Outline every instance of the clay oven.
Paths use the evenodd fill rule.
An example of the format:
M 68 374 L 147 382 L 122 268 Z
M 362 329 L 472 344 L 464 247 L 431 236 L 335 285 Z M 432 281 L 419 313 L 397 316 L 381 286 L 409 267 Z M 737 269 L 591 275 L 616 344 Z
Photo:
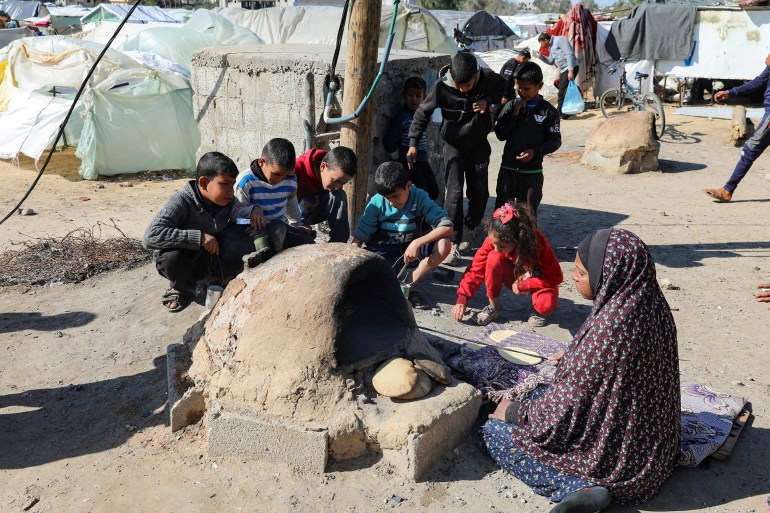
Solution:
M 378 396 L 370 384 L 374 367 L 392 356 L 425 357 L 441 362 L 440 355 L 423 339 L 393 271 L 383 259 L 348 244 L 320 244 L 290 249 L 253 269 L 247 269 L 228 286 L 214 310 L 187 333 L 184 344 L 170 352 L 170 396 L 172 429 L 179 429 L 203 416 L 208 425 L 208 452 L 213 455 L 283 461 L 307 471 L 324 472 L 329 457 L 340 460 L 357 458 L 371 452 L 379 453 L 405 476 L 418 479 L 430 466 L 463 438 L 477 415 L 481 395 L 470 385 L 456 381 L 446 386 L 437 386 L 428 396 L 412 402 Z M 188 372 L 181 356 L 191 350 L 192 362 Z

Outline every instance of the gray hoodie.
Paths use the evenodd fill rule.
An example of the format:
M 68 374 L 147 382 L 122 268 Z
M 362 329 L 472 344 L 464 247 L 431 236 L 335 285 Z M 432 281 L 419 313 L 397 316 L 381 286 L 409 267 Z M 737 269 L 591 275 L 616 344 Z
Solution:
M 231 220 L 240 217 L 249 217 L 252 207 L 241 205 L 234 197 L 227 206 L 207 209 L 200 194 L 196 180 L 190 180 L 181 190 L 173 194 L 157 214 L 146 230 L 142 241 L 146 249 L 183 249 L 196 250 L 200 249 L 204 233 L 213 235 L 224 229 Z

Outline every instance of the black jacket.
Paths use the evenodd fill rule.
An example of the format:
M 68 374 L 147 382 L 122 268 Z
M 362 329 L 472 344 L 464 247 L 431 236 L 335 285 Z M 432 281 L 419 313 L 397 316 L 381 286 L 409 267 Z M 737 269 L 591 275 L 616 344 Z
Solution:
M 512 101 L 507 104 L 498 117 L 495 127 L 495 133 L 499 140 L 506 140 L 501 165 L 508 168 L 527 170 L 536 170 L 541 169 L 544 155 L 555 152 L 561 145 L 560 119 L 558 110 L 541 96 L 535 107 L 528 113 L 525 106 L 518 116 L 514 116 L 513 111 L 516 102 Z M 526 163 L 516 160 L 516 156 L 527 149 L 532 149 L 535 154 L 532 160 Z
M 468 93 L 461 93 L 455 87 L 447 66 L 441 69 L 439 81 L 430 89 L 425 99 L 415 113 L 409 133 L 410 146 L 415 146 L 426 129 L 435 109 L 440 107 L 442 114 L 442 121 L 440 131 L 442 139 L 448 144 L 461 150 L 469 150 L 477 147 L 484 142 L 493 128 L 491 109 L 497 108 L 507 88 L 507 81 L 498 74 L 487 68 L 480 68 L 479 79 Z M 472 104 L 480 100 L 486 100 L 487 108 L 484 113 L 473 112 Z

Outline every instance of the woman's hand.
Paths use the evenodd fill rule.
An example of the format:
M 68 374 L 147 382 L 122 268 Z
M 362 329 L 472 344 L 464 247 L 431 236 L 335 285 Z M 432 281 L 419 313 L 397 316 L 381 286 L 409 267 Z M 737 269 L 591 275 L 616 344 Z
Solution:
M 565 354 L 565 353 L 564 349 L 554 354 L 548 358 L 547 362 L 552 365 L 557 365 L 559 361 L 563 358 Z
M 507 408 L 514 402 L 506 399 L 503 399 L 497 406 L 494 412 L 488 416 L 489 419 L 493 419 L 500 420 L 505 422 L 505 415 Z

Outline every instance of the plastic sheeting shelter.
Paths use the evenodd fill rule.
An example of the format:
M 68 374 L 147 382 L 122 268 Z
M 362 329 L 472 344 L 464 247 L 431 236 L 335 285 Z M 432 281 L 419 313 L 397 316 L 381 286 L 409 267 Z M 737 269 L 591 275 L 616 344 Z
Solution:
M 80 174 L 84 179 L 94 179 L 99 175 L 110 175 L 160 169 L 193 169 L 200 136 L 192 110 L 192 91 L 187 81 L 177 75 L 148 69 L 118 51 L 109 49 L 96 70 L 66 131 L 69 145 L 77 141 L 76 155 L 82 160 Z M 0 102 L 0 141 L 0 158 L 14 158 L 20 152 L 36 160 L 51 145 L 69 107 L 75 88 L 79 86 L 103 46 L 93 42 L 75 40 L 59 36 L 51 36 L 14 41 L 7 49 L 7 60 L 1 63 Z M 69 91 L 69 96 L 51 93 L 53 86 Z
M 88 14 L 81 18 L 81 24 L 85 25 L 89 23 L 99 23 L 103 21 L 122 21 L 131 7 L 126 5 L 108 4 L 103 3 L 98 5 Z M 132 14 L 128 22 L 131 23 L 147 23 L 151 22 L 170 23 L 179 23 L 176 19 L 166 13 L 160 8 L 152 6 L 139 6 Z
M 691 59 L 681 60 L 656 60 L 655 64 L 658 72 L 668 75 L 684 78 L 728 79 L 749 80 L 757 76 L 763 69 L 768 52 L 766 41 L 770 41 L 770 9 L 743 10 L 734 8 L 718 8 L 698 7 L 693 32 L 695 46 Z
M 486 51 L 504 48 L 513 48 L 521 38 L 515 34 L 511 28 L 504 22 L 500 18 L 485 11 L 478 11 L 469 19 L 465 23 L 462 28 L 462 34 L 466 37 L 470 38 L 472 42 L 471 47 L 474 51 Z
M 233 7 L 213 10 L 234 23 L 247 28 L 254 32 L 267 44 L 316 44 L 335 45 L 342 11 L 339 7 L 318 7 L 304 6 L 298 7 L 249 10 Z M 405 49 L 453 54 L 457 52 L 457 47 L 430 12 L 419 8 L 399 5 L 396 21 L 393 49 Z M 383 5 L 379 46 L 384 47 L 393 12 L 392 8 Z M 343 41 L 348 40 L 345 34 Z
M 12 20 L 24 20 L 28 18 L 35 18 L 47 16 L 49 12 L 47 8 L 43 2 L 34 0 L 7 0 L 2 3 L 2 10 L 9 14 Z

